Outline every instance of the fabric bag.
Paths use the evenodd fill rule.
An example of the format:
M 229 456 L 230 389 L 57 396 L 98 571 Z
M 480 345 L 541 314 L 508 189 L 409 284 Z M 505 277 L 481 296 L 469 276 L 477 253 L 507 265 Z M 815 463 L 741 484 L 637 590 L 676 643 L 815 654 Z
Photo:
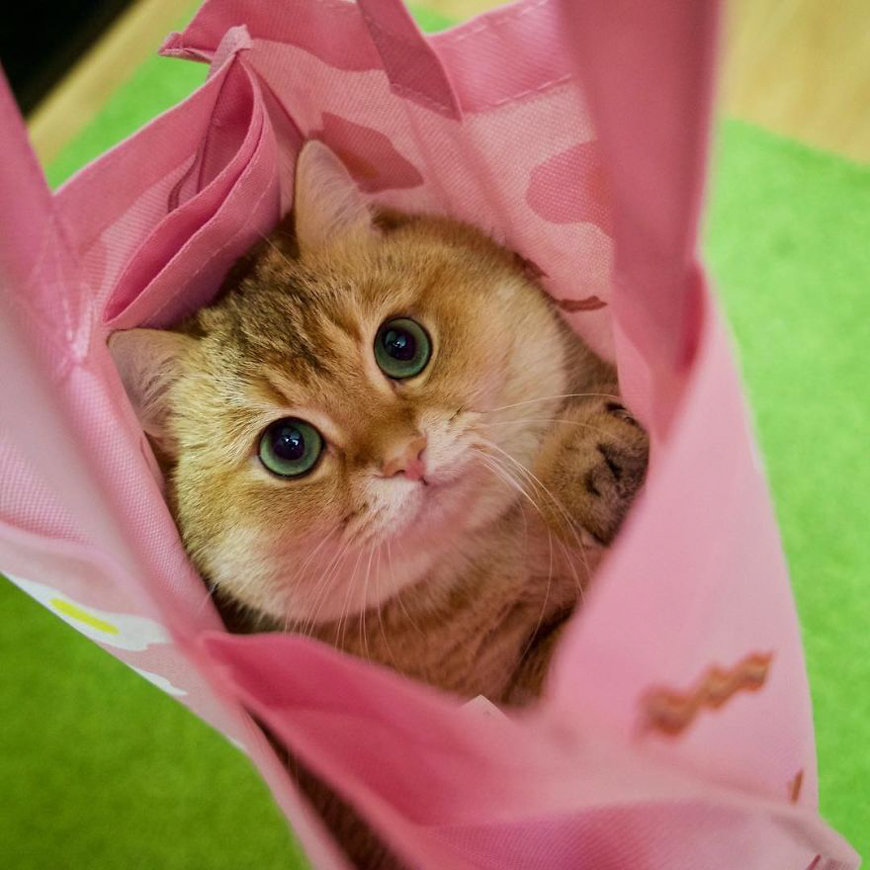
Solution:
M 0 399 L 7 413 L 0 423 L 0 569 L 34 598 L 223 732 L 256 764 L 318 869 L 347 866 L 325 829 L 299 794 L 252 718 L 256 717 L 356 806 L 400 855 L 418 868 L 668 868 L 814 870 L 857 867 L 860 859 L 819 817 L 811 712 L 799 634 L 778 535 L 726 333 L 696 250 L 705 169 L 717 4 L 708 0 L 525 0 L 433 37 L 423 37 L 399 0 L 208 0 L 184 33 L 170 36 L 162 53 L 210 63 L 209 78 L 193 95 L 84 169 L 55 194 L 48 191 L 8 88 L 0 86 Z M 496 717 L 310 640 L 288 635 L 229 636 L 190 565 L 165 503 L 159 472 L 105 347 L 112 329 L 168 325 L 210 300 L 229 267 L 291 204 L 295 155 L 308 138 L 322 139 L 340 156 L 372 200 L 398 208 L 448 214 L 478 225 L 538 265 L 570 324 L 601 354 L 616 361 L 627 402 L 653 434 L 648 484 L 559 649 L 545 699 L 523 716 Z

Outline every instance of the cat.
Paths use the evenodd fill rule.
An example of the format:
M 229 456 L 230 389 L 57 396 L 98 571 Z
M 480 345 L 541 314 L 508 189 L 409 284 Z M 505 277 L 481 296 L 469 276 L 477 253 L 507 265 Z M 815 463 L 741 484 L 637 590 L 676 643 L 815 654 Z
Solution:
M 171 330 L 136 329 L 114 334 L 109 343 L 119 374 L 167 476 L 167 496 L 188 553 L 211 587 L 231 630 L 295 630 L 466 699 L 481 695 L 498 704 L 521 707 L 539 698 L 560 636 L 588 581 L 591 567 L 616 534 L 645 476 L 648 437 L 621 404 L 615 370 L 593 353 L 562 320 L 553 302 L 531 279 L 522 259 L 474 228 L 448 218 L 371 208 L 334 152 L 312 140 L 299 153 L 292 214 L 233 268 L 216 300 Z M 344 844 L 360 866 L 391 866 L 381 851 Z M 332 825 L 344 825 L 341 806 Z

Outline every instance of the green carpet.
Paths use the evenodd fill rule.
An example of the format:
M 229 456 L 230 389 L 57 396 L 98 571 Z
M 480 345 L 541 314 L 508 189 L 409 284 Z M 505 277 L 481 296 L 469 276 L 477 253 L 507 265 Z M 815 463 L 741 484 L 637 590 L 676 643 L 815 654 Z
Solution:
M 870 476 L 865 348 L 870 345 L 870 171 L 734 122 L 726 122 L 719 133 L 707 249 L 737 338 L 774 491 L 803 626 L 815 706 L 824 815 L 864 854 L 870 854 L 870 678 L 870 593 L 865 586 L 870 566 L 870 539 L 858 523 L 866 515 Z M 244 757 L 181 707 L 7 584 L 0 582 L 0 794 L 0 867 L 18 870 L 189 870 L 290 869 L 303 863 L 267 793 Z M 48 170 L 53 184 L 192 90 L 205 76 L 204 66 L 156 57 L 144 64 L 97 118 Z M 443 26 L 444 19 L 426 15 L 427 26 Z
M 815 714 L 822 813 L 865 857 L 870 857 L 870 541 L 867 530 L 870 483 L 870 364 L 870 170 L 736 122 L 726 122 L 720 130 L 707 238 L 708 257 L 733 328 L 773 492 L 803 632 Z

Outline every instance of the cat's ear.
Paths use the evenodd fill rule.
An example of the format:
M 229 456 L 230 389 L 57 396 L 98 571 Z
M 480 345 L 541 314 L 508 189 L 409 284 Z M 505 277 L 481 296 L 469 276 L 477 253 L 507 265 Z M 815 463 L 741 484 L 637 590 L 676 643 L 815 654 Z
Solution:
M 296 166 L 294 204 L 296 238 L 302 254 L 340 240 L 354 240 L 363 241 L 366 237 L 377 233 L 372 214 L 352 177 L 339 158 L 322 142 L 312 140 L 305 143 L 300 152 Z
M 108 341 L 109 350 L 144 431 L 170 456 L 175 455 L 175 447 L 167 427 L 169 408 L 168 400 L 170 387 L 179 378 L 181 367 L 180 362 L 184 353 L 196 343 L 196 339 L 179 333 L 154 329 L 133 329 L 114 333 Z

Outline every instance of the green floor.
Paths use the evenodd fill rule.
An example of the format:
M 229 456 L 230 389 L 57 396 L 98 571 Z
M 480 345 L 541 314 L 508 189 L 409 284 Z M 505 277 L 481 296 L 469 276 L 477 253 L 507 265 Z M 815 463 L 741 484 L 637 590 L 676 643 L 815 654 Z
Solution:
M 737 123 L 726 121 L 719 134 L 707 248 L 737 338 L 774 491 L 804 631 L 816 714 L 823 813 L 864 854 L 870 854 L 870 538 L 867 534 L 870 424 L 870 171 Z M 244 870 L 286 870 L 298 865 L 285 826 L 245 758 L 182 708 L 7 584 L 0 582 L 0 867 L 18 870 Z M 203 66 L 157 58 L 145 64 L 88 130 L 62 155 L 49 172 L 53 183 L 186 94 L 203 78 Z

